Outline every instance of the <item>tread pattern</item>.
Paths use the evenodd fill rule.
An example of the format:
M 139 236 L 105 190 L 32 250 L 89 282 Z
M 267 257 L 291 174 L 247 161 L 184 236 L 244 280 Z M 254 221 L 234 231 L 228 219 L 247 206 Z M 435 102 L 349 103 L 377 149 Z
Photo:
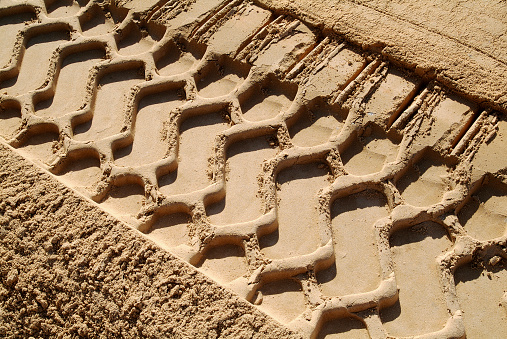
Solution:
M 375 55 L 364 55 L 333 36 L 321 36 L 288 15 L 277 16 L 244 1 L 216 1 L 216 5 L 199 14 L 191 2 L 172 1 L 140 14 L 105 1 L 57 1 L 48 6 L 42 1 L 12 1 L 0 9 L 1 18 L 29 14 L 33 18 L 18 30 L 10 62 L 0 70 L 2 135 L 8 144 L 21 150 L 33 137 L 56 132 L 59 138 L 50 144 L 52 155 L 36 154 L 42 165 L 59 177 L 73 164 L 84 162 L 83 168 L 98 168 L 94 183 L 74 181 L 71 185 L 102 205 L 121 187 L 134 184 L 143 187 L 142 208 L 134 213 L 122 211 L 122 206 L 112 206 L 113 212 L 176 255 L 206 270 L 204 263 L 218 249 L 239 249 L 238 273 L 219 281 L 261 308 L 271 300 L 282 300 L 287 293 L 268 286 L 299 286 L 295 291 L 303 295 L 303 307 L 292 319 L 278 318 L 288 326 L 315 337 L 329 319 L 347 317 L 359 318 L 371 337 L 394 335 L 381 312 L 400 301 L 392 236 L 402 230 L 424 231 L 430 222 L 443 231 L 451 246 L 434 258 L 447 315 L 440 328 L 425 334 L 441 337 L 461 337 L 466 331 L 454 277 L 457 268 L 471 262 L 487 269 L 505 268 L 507 258 L 506 211 L 491 211 L 499 230 L 485 236 L 466 227 L 474 221 L 474 197 L 496 186 L 496 197 L 505 205 L 507 189 L 506 167 L 488 167 L 476 159 L 493 154 L 489 150 L 507 135 L 506 117 L 460 98 L 432 80 L 428 83 L 402 71 Z M 333 221 L 348 209 L 333 212 L 345 199 L 370 199 L 379 211 L 379 218 L 370 225 L 372 233 L 374 262 L 378 260 L 379 278 L 374 288 L 337 295 L 326 295 L 322 274 L 339 262 L 337 228 Z M 262 159 L 250 166 L 258 168 L 255 192 L 245 192 L 260 204 L 258 217 L 223 224 L 212 222 L 211 206 L 225 200 L 237 168 L 230 168 L 232 146 L 249 145 L 257 139 Z M 81 102 L 70 104 L 58 111 L 59 82 L 71 56 L 88 53 L 81 61 L 87 71 Z M 54 44 L 43 82 L 9 86 L 25 72 L 24 63 L 36 37 L 48 37 L 39 44 Z M 283 218 L 298 209 L 298 204 L 315 206 L 315 222 L 307 226 L 294 226 L 305 238 L 296 244 Z M 242 40 L 223 46 L 215 41 L 242 16 L 251 15 L 256 24 L 241 31 Z M 289 203 L 284 200 L 287 184 L 303 183 L 318 193 L 308 195 L 311 202 L 297 199 L 288 189 Z M 194 155 L 199 173 L 185 178 L 186 160 L 190 169 L 194 156 L 187 143 L 198 137 L 206 151 Z M 165 218 L 181 219 L 168 234 L 156 230 Z M 154 119 L 140 115 L 144 108 L 159 107 Z M 278 252 L 276 242 L 293 242 L 292 250 Z M 152 145 L 154 151 L 145 156 L 143 145 Z M 84 164 L 90 158 L 98 160 L 98 167 Z M 65 41 L 56 40 L 54 32 L 63 32 Z M 296 175 L 306 170 L 300 166 L 310 166 L 309 175 Z M 435 173 L 445 177 L 437 181 Z

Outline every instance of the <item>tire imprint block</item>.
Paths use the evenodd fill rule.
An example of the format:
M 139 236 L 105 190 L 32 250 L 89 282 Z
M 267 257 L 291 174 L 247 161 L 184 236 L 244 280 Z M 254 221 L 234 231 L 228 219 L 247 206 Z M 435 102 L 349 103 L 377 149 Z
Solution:
M 457 96 L 437 82 L 426 83 L 377 56 L 353 49 L 334 36 L 324 36 L 288 15 L 277 16 L 248 2 L 226 1 L 167 2 L 140 12 L 105 1 L 45 2 L 19 1 L 0 8 L 6 44 L 13 46 L 10 61 L 0 72 L 1 133 L 6 142 L 94 201 L 168 250 L 201 269 L 289 327 L 312 337 L 338 330 L 334 323 L 356 320 L 374 337 L 432 334 L 445 337 L 462 336 L 473 317 L 465 318 L 454 280 L 454 271 L 470 261 L 491 272 L 506 267 L 506 214 L 500 207 L 507 194 L 505 159 L 484 160 L 496 153 L 506 135 L 505 117 Z M 397 262 L 412 245 L 397 235 L 412 231 L 421 233 L 414 248 L 425 248 L 428 238 L 440 231 L 448 242 L 428 259 L 433 273 L 422 276 L 433 290 L 442 292 L 438 307 L 448 311 L 435 319 L 430 307 L 419 315 L 427 324 L 422 332 L 412 321 L 415 301 L 406 297 L 415 284 L 404 276 L 412 266 Z M 25 77 L 34 69 L 32 53 L 36 47 L 48 55 L 47 76 Z M 88 75 L 77 96 L 65 101 L 65 88 L 83 82 L 83 73 Z M 371 274 L 364 285 L 342 278 L 350 273 L 351 277 Z M 476 213 L 487 215 L 493 224 L 478 226 Z M 238 218 L 229 206 L 242 198 L 252 203 L 237 204 Z M 77 67 L 75 80 L 65 72 L 69 67 Z M 372 260 L 347 258 L 374 253 Z M 349 249 L 345 241 L 366 241 Z M 356 228 L 364 233 L 364 239 L 352 236 Z M 476 198 L 491 202 L 475 208 Z M 492 232 L 477 232 L 478 227 L 496 230 Z M 248 27 L 237 23 L 248 19 Z M 362 210 L 373 218 L 362 218 Z

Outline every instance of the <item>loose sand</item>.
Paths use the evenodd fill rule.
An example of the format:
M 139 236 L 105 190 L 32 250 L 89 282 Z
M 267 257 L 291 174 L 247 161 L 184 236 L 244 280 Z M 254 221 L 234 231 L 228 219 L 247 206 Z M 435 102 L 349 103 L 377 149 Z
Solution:
M 208 278 L 144 238 L 72 191 L 4 146 L 0 146 L 1 207 L 1 226 L 0 267 L 2 282 L 0 293 L 2 302 L 0 332 L 2 337 L 172 337 L 176 338 L 247 337 L 265 338 L 297 337 L 230 292 L 218 286 Z
M 0 334 L 7 337 L 42 336 L 260 337 L 406 337 L 471 338 L 507 336 L 507 132 L 503 32 L 464 22 L 467 32 L 449 26 L 463 13 L 484 13 L 491 21 L 503 24 L 502 2 L 483 9 L 459 3 L 455 9 L 414 3 L 278 1 L 62 1 L 14 0 L 0 4 L 0 38 L 2 42 L 0 78 L 1 194 L 1 286 Z M 463 58 L 464 53 L 479 57 L 474 62 Z M 492 49 L 485 39 L 497 41 Z

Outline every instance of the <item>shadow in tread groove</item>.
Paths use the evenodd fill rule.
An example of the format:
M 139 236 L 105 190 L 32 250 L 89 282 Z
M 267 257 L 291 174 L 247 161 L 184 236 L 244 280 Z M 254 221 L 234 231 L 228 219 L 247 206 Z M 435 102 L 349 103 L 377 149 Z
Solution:
M 5 103 L 0 107 L 0 135 L 7 139 L 13 136 L 17 130 L 21 125 L 22 120 L 21 115 L 19 104 L 9 105 Z
M 499 179 L 486 177 L 486 181 L 484 185 L 479 188 L 468 200 L 464 207 L 459 211 L 458 216 L 460 222 L 471 236 L 481 241 L 492 239 L 504 235 L 507 231 L 507 184 L 503 183 Z
M 262 202 L 257 195 L 259 189 L 258 178 L 262 171 L 262 162 L 276 155 L 277 149 L 270 146 L 268 135 L 255 138 L 245 139 L 231 145 L 227 150 L 226 179 L 226 194 L 225 198 L 217 203 L 207 207 L 207 213 L 210 217 L 210 221 L 214 224 L 221 225 L 243 222 L 253 220 L 261 215 Z
M 48 15 L 54 18 L 71 16 L 79 12 L 80 8 L 85 6 L 89 0 L 58 0 L 52 2 L 50 6 L 47 7 Z
M 105 206 L 110 207 L 116 211 L 114 212 L 126 215 L 136 215 L 140 210 L 145 199 L 144 196 L 144 188 L 138 184 L 125 184 L 127 185 L 115 186 L 108 192 L 108 197 L 100 204 Z
M 98 157 L 86 157 L 69 161 L 63 169 L 59 174 L 59 175 L 72 186 L 90 186 L 96 183 L 100 177 L 102 173 L 100 169 L 100 163 Z
M 346 171 L 351 174 L 356 175 L 365 175 L 380 171 L 386 163 L 391 162 L 395 160 L 398 152 L 398 143 L 387 137 L 385 132 L 375 125 L 366 128 L 362 136 L 358 137 L 352 143 L 342 154 L 342 160 Z
M 229 93 L 241 83 L 247 77 L 250 67 L 242 63 L 237 62 L 224 57 L 220 60 L 213 61 L 206 66 L 195 78 L 198 94 L 203 97 L 208 98 L 223 96 Z
M 377 220 L 388 216 L 387 200 L 384 195 L 376 191 L 368 190 L 336 199 L 332 204 L 331 211 L 335 258 L 335 264 L 328 268 L 317 273 L 317 280 L 321 288 L 322 293 L 327 296 L 340 296 L 371 291 L 377 288 L 380 282 L 380 265 L 376 243 L 374 225 Z
M 139 27 L 138 25 L 131 23 L 133 24 L 128 25 L 126 29 L 122 31 L 121 40 L 117 41 L 118 52 L 123 55 L 134 55 L 143 53 L 149 51 L 154 44 L 161 39 L 165 30 L 165 26 L 160 26 L 160 29 L 151 29 L 151 27 Z
M 35 103 L 36 115 L 55 118 L 59 117 L 76 110 L 80 109 L 84 101 L 86 94 L 86 86 L 90 69 L 101 60 L 105 55 L 104 50 L 92 50 L 88 51 L 83 51 L 69 55 L 63 60 L 61 69 L 58 77 L 54 96 L 52 98 Z
M 204 45 L 200 45 L 193 43 L 187 43 L 183 42 L 177 43 L 171 40 L 170 42 L 154 54 L 153 56 L 155 60 L 158 73 L 162 76 L 169 76 L 183 73 L 187 71 L 197 63 L 197 61 L 201 59 L 205 52 L 206 48 Z
M 297 86 L 282 82 L 273 77 L 267 77 L 269 78 L 262 83 L 256 84 L 244 94 L 239 97 L 244 118 L 250 121 L 260 121 L 275 117 L 278 114 L 285 111 L 289 108 L 293 101 L 297 90 Z
M 278 259 L 313 253 L 320 245 L 319 232 L 317 228 L 318 213 L 316 208 L 318 204 L 318 194 L 319 190 L 329 185 L 328 176 L 328 167 L 322 164 L 311 163 L 302 165 L 294 165 L 280 172 L 277 176 L 277 184 L 279 188 L 277 192 L 278 206 L 278 230 L 259 239 L 261 250 L 268 258 Z
M 46 78 L 48 69 L 50 65 L 50 61 L 54 51 L 59 45 L 69 39 L 68 31 L 54 31 L 56 32 L 45 33 L 35 36 L 28 40 L 19 73 L 16 77 L 6 80 L 0 83 L 0 88 L 9 95 L 17 96 L 39 88 L 44 82 Z
M 211 183 L 207 173 L 208 165 L 208 159 L 212 154 L 216 135 L 228 128 L 228 124 L 225 123 L 220 112 L 214 112 L 185 119 L 181 124 L 178 148 L 178 166 L 176 170 L 159 178 L 160 191 L 167 195 L 173 195 L 187 193 L 205 188 Z
M 123 126 L 123 116 L 128 92 L 134 85 L 144 81 L 144 73 L 142 76 L 139 69 L 130 69 L 132 70 L 115 71 L 108 73 L 101 78 L 99 83 L 93 108 L 93 116 L 91 120 L 85 123 L 78 125 L 74 128 L 74 138 L 81 141 L 92 140 L 99 140 L 111 136 L 120 132 Z
M 113 31 L 115 25 L 118 21 L 114 20 L 110 13 L 107 12 L 108 16 L 99 6 L 94 6 L 88 13 L 80 17 L 80 22 L 83 33 L 86 36 L 94 36 L 101 35 L 109 33 Z
M 172 214 L 169 214 L 158 216 L 155 221 L 148 234 L 158 243 L 168 249 L 184 244 L 188 244 L 190 240 L 188 233 L 188 224 L 190 223 L 191 219 L 190 215 L 183 213 L 176 213 Z
M 426 151 L 419 160 L 412 164 L 404 174 L 396 181 L 396 185 L 400 192 L 406 203 L 416 206 L 428 206 L 439 202 L 447 188 L 447 179 L 449 169 L 444 162 L 444 159 L 437 154 L 430 151 Z
M 394 269 L 399 290 L 399 300 L 395 305 L 380 310 L 380 316 L 384 326 L 390 335 L 399 336 L 406 336 L 422 334 L 437 331 L 443 328 L 449 316 L 440 282 L 440 277 L 436 257 L 447 251 L 452 244 L 444 227 L 433 222 L 429 221 L 411 227 L 394 232 L 390 239 L 390 244 L 394 262 Z
M 0 37 L 2 37 L 2 48 L 0 48 L 0 68 L 8 64 L 17 38 L 17 33 L 25 27 L 25 22 L 30 22 L 36 18 L 35 13 L 29 12 L 14 14 L 0 17 Z
M 152 163 L 164 158 L 168 151 L 167 139 L 167 133 L 165 125 L 168 122 L 171 111 L 182 104 L 185 96 L 184 92 L 182 88 L 175 89 L 145 96 L 140 102 L 138 108 L 133 129 L 134 138 L 133 143 L 114 152 L 115 163 L 121 166 L 138 166 Z
M 227 244 L 210 248 L 205 252 L 201 263 L 197 264 L 196 266 L 218 281 L 225 284 L 243 275 L 248 272 L 248 267 L 243 248 L 239 246 L 231 244 Z
M 464 312 L 464 321 L 467 333 L 467 338 L 503 338 L 507 337 L 507 306 L 504 300 L 502 303 L 502 296 L 505 300 L 506 287 L 505 282 L 507 278 L 507 267 L 505 259 L 494 267 L 481 268 L 476 266 L 474 262 L 470 263 L 458 268 L 455 273 L 456 290 Z
M 346 317 L 342 318 L 333 319 L 329 320 L 324 323 L 317 337 L 319 339 L 345 339 L 350 338 L 365 339 L 369 339 L 370 337 L 366 329 L 364 324 L 359 320 L 351 317 Z
M 283 323 L 288 323 L 305 311 L 305 300 L 300 283 L 290 279 L 286 279 L 267 283 L 260 288 L 257 297 L 260 303 L 259 308 L 279 321 Z
M 331 136 L 337 135 L 340 131 L 346 118 L 346 114 L 345 110 L 340 110 L 339 107 L 329 105 L 323 101 L 315 103 L 309 107 L 304 109 L 299 116 L 296 122 L 289 127 L 289 131 L 292 141 L 295 145 L 304 147 L 315 146 L 327 142 Z
M 55 152 L 53 148 L 54 144 L 59 140 L 59 135 L 54 126 L 49 126 L 48 130 L 43 131 L 39 134 L 33 134 L 28 136 L 23 144 L 21 148 L 42 161 L 46 161 L 54 156 Z

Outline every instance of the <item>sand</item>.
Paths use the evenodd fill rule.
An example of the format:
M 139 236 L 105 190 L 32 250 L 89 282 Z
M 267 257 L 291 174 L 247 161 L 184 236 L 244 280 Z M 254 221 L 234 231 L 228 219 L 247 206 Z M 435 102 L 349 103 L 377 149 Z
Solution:
M 280 13 L 290 13 L 305 22 L 325 30 L 334 32 L 351 43 L 367 51 L 374 51 L 386 57 L 393 63 L 413 71 L 425 80 L 435 79 L 458 92 L 463 96 L 499 110 L 507 112 L 507 92 L 504 85 L 507 72 L 507 42 L 505 35 L 507 28 L 507 4 L 502 1 L 456 1 L 440 0 L 422 1 L 400 0 L 395 1 L 375 0 L 332 0 L 328 1 L 310 0 L 255 0 L 259 5 L 269 7 Z
M 480 37 L 495 38 L 491 25 L 482 36 L 475 25 L 467 25 L 470 34 L 448 26 L 456 17 L 443 21 L 423 19 L 453 11 L 404 1 L 395 6 L 378 2 L 252 1 L 33 1 L 13 1 L 0 5 L 0 39 L 5 47 L 0 57 L 0 122 L 1 150 L 2 308 L 0 329 L 3 336 L 72 336 L 233 337 L 376 338 L 420 336 L 446 338 L 503 337 L 507 336 L 507 163 L 505 153 L 507 130 L 502 47 L 492 49 Z M 471 49 L 482 57 L 480 66 L 460 57 Z M 459 3 L 471 13 L 488 11 Z M 502 17 L 493 13 L 489 18 L 501 22 Z M 400 39 L 399 29 L 409 37 Z
M 177 338 L 200 337 L 290 337 L 295 336 L 237 297 L 159 247 L 141 237 L 137 233 L 53 179 L 50 175 L 18 156 L 5 146 L 1 146 L 1 218 L 2 232 L 0 269 L 2 273 L 1 299 L 2 309 L 0 330 L 2 337 L 170 337 Z

